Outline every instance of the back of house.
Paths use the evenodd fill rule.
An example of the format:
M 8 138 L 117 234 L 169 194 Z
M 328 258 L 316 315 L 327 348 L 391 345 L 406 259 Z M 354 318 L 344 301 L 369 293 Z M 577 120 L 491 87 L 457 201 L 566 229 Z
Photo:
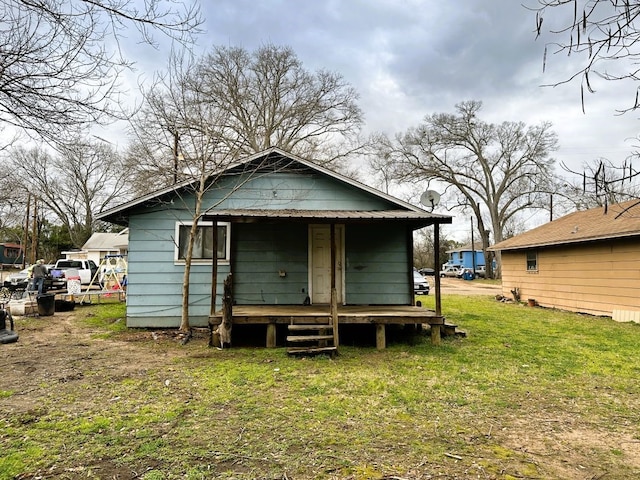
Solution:
M 450 223 L 451 217 L 432 214 L 297 157 L 273 149 L 265 153 L 255 155 L 215 177 L 203 197 L 203 215 L 199 218 L 190 275 L 189 316 L 191 325 L 206 325 L 211 312 L 212 289 L 216 291 L 216 307 L 220 306 L 223 279 L 233 272 L 233 296 L 235 305 L 284 305 L 329 304 L 332 288 L 336 289 L 339 303 L 353 305 L 413 305 L 412 233 L 415 229 L 436 223 Z M 102 218 L 129 227 L 128 261 L 127 322 L 129 326 L 172 327 L 180 324 L 182 290 L 189 233 L 194 221 L 194 196 L 188 183 L 131 202 L 103 214 Z M 212 288 L 213 257 L 216 256 L 216 285 Z

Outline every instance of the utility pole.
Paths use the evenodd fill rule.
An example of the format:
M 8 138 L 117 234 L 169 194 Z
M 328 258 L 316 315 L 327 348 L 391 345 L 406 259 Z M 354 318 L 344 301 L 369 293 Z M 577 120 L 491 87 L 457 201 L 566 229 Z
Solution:
M 472 264 L 473 274 L 475 278 L 476 270 L 476 253 L 475 248 L 474 233 L 473 220 L 474 220 L 473 216 L 470 217 L 471 229 L 471 240 L 472 260 Z
M 27 247 L 29 236 L 30 211 L 31 195 L 32 194 L 28 193 L 26 211 L 25 224 L 23 236 L 22 251 L 23 258 L 22 259 L 22 269 L 26 268 Z
M 31 258 L 32 262 L 30 263 L 35 263 L 36 261 L 38 242 L 38 238 L 37 217 L 38 213 L 37 204 L 37 200 L 34 196 L 33 215 L 32 237 L 31 250 Z
M 178 133 L 176 127 L 176 129 L 173 133 L 174 141 L 173 145 L 174 167 L 174 184 L 176 184 L 178 180 L 178 147 L 179 137 Z

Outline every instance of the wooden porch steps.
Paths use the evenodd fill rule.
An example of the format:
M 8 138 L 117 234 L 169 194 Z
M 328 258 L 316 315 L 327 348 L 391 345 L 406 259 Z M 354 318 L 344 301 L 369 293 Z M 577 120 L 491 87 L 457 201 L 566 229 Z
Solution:
M 291 355 L 301 354 L 305 355 L 310 354 L 314 354 L 327 353 L 332 355 L 337 352 L 337 347 L 331 346 L 329 347 L 292 347 L 288 348 L 287 353 Z
M 458 326 L 445 321 L 445 322 L 441 329 L 441 332 L 443 336 L 453 336 L 466 337 L 466 332 L 457 328 Z
M 337 352 L 337 347 L 334 342 L 333 325 L 327 324 L 314 324 L 310 325 L 300 324 L 292 324 L 288 325 L 289 334 L 286 338 L 288 346 L 287 353 L 293 355 L 306 355 L 324 353 L 328 353 L 332 355 Z

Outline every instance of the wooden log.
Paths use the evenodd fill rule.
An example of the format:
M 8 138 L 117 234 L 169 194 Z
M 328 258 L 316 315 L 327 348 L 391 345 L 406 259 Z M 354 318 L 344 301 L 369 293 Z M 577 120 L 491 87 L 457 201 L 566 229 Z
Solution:
M 220 336 L 220 347 L 223 348 L 225 344 L 231 344 L 232 316 L 233 314 L 232 309 L 233 305 L 232 282 L 232 274 L 230 273 L 225 279 L 223 285 L 222 312 L 222 319 L 221 323 L 218 327 L 217 332 Z

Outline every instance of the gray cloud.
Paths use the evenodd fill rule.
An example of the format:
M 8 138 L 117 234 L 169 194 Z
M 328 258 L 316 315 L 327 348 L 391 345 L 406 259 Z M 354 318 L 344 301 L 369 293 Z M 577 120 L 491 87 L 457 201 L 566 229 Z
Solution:
M 615 109 L 623 107 L 632 101 L 632 94 L 611 83 L 597 82 L 598 94 L 586 96 L 586 114 L 582 114 L 579 81 L 555 87 L 541 87 L 566 79 L 579 68 L 580 57 L 548 54 L 547 71 L 543 73 L 543 51 L 548 37 L 535 38 L 535 14 L 514 0 L 341 0 L 310 1 L 290 0 L 217 0 L 213 2 L 202 2 L 207 30 L 198 47 L 201 54 L 215 45 L 232 45 L 253 49 L 265 43 L 291 46 L 307 68 L 314 70 L 322 68 L 338 72 L 360 93 L 368 131 L 383 131 L 392 134 L 419 123 L 425 115 L 440 112 L 452 112 L 456 103 L 470 99 L 483 101 L 485 119 L 492 122 L 523 121 L 528 124 L 551 120 L 559 137 L 561 148 L 556 155 L 558 159 L 576 167 L 594 158 L 607 157 L 614 161 L 622 160 L 630 153 L 638 125 L 636 115 L 615 116 Z M 159 59 L 159 55 L 146 59 L 143 67 L 148 78 L 150 63 Z M 545 25 L 561 23 L 560 17 L 546 17 Z M 167 63 L 164 56 L 156 66 L 160 70 Z

